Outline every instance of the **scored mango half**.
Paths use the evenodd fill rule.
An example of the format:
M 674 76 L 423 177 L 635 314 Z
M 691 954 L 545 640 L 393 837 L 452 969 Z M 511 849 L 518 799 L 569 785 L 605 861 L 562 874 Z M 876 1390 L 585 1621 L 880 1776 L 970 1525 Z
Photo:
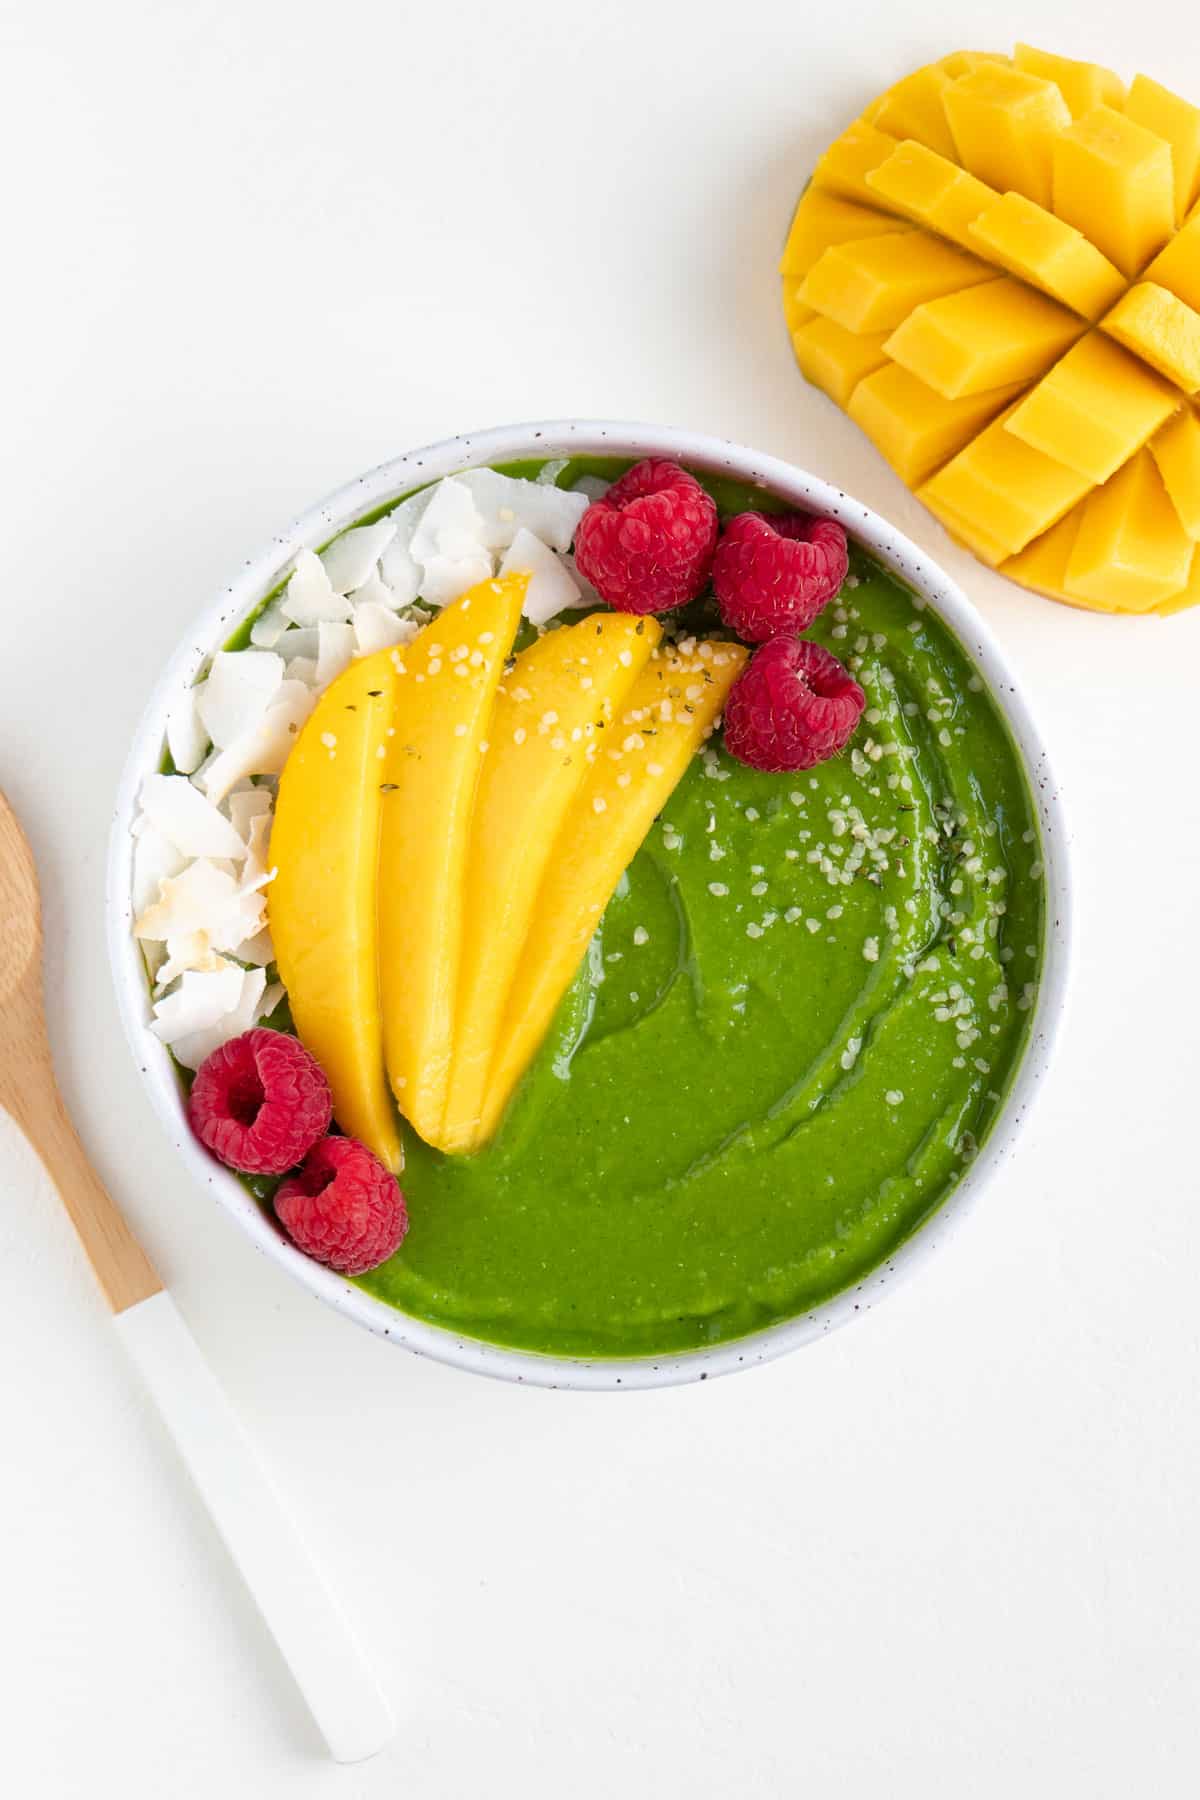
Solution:
M 1101 611 L 1172 613 L 1196 602 L 1200 577 L 1183 546 L 1196 542 L 1200 511 L 1200 382 L 1200 109 L 1143 74 L 1128 86 L 1108 68 L 1019 43 L 1013 55 L 958 51 L 901 79 L 824 151 L 795 210 L 779 267 L 788 332 L 801 373 L 851 416 L 957 542 L 1022 584 L 1069 604 Z

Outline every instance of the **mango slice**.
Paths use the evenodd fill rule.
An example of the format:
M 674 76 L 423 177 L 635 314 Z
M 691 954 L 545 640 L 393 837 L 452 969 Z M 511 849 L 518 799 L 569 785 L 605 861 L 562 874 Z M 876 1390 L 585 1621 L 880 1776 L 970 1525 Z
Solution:
M 1124 109 L 1127 117 L 1167 142 L 1171 147 L 1175 193 L 1175 214 L 1177 223 L 1181 224 L 1200 193 L 1200 110 L 1146 76 L 1137 74 L 1132 82 Z
M 943 506 L 1011 554 L 1019 552 L 1034 538 L 1050 528 L 1088 492 L 1091 482 L 1083 476 L 1011 435 L 1002 417 L 978 435 L 921 490 L 920 495 L 931 507 Z
M 1170 237 L 1175 221 L 1174 179 L 1170 146 L 1160 137 L 1103 104 L 1075 122 L 1053 141 L 1053 212 L 1080 231 L 1129 278 L 1135 277 Z
M 1014 279 L 1001 278 L 925 303 L 915 309 L 886 341 L 887 354 L 946 398 L 955 399 L 1018 382 L 1028 382 L 1043 373 L 1085 330 L 1080 318 Z
M 813 187 L 868 206 L 874 204 L 875 196 L 866 181 L 866 174 L 878 165 L 895 147 L 895 139 L 867 123 L 859 122 L 852 126 L 829 146 L 818 162 L 813 173 Z
M 1187 393 L 1194 394 L 1200 387 L 1200 315 L 1162 286 L 1142 281 L 1127 291 L 1103 322 L 1104 330 Z
M 893 329 L 919 303 L 993 277 L 987 265 L 922 231 L 911 231 L 832 246 L 810 270 L 800 291 L 800 300 L 849 331 L 859 333 Z
M 947 158 L 919 142 L 903 141 L 875 168 L 867 172 L 866 183 L 880 202 L 968 250 L 975 249 L 969 237 L 972 221 L 1001 198 L 995 191 Z
M 1006 429 L 1026 443 L 1098 484 L 1105 481 L 1140 448 L 1178 407 L 1181 397 L 1171 385 L 1102 333 L 1094 331 L 1075 345 L 1029 394 L 1007 420 Z
M 966 169 L 1000 192 L 1014 190 L 1042 205 L 1050 204 L 1052 157 L 1056 136 L 1072 122 L 1065 102 L 1056 85 L 1015 68 L 983 67 L 954 81 L 945 94 L 945 110 L 959 160 Z
M 883 346 L 889 335 L 885 332 L 853 334 L 829 319 L 816 315 L 794 331 L 792 340 L 795 357 L 806 378 L 845 410 L 856 387 L 868 375 L 887 364 L 889 357 Z
M 656 620 L 622 613 L 595 613 L 576 625 L 555 628 L 520 654 L 498 693 L 488 728 L 490 746 L 481 769 L 466 865 L 462 944 L 451 1066 L 438 1147 L 461 1152 L 477 1140 L 485 1088 L 514 974 L 529 929 L 539 886 L 563 822 L 633 684 L 656 648 L 662 632 Z
M 437 1144 L 445 1108 L 463 927 L 463 893 L 475 797 L 497 688 L 520 621 L 529 575 L 518 573 L 483 582 L 446 607 L 409 645 L 393 653 L 398 679 L 388 758 L 379 851 L 379 943 L 385 1066 L 399 1107 L 422 1137 Z
M 332 1090 L 335 1120 L 345 1132 L 361 1139 L 395 1172 L 403 1163 L 395 1109 L 384 1077 L 382 1021 L 379 988 L 376 890 L 385 751 L 397 676 L 388 650 L 353 663 L 322 695 L 291 750 L 280 780 L 269 854 L 278 874 L 267 889 L 268 915 L 278 966 L 299 1036 L 324 1069 Z
M 1182 408 L 1150 441 L 1149 447 L 1181 524 L 1193 541 L 1200 541 L 1200 422 L 1191 408 Z
M 811 186 L 801 197 L 796 209 L 780 263 L 780 274 L 802 278 L 830 245 L 905 230 L 904 221 L 868 207 Z
M 812 308 L 806 306 L 798 299 L 799 285 L 794 277 L 786 275 L 783 279 L 783 308 L 785 321 L 789 334 L 793 334 L 802 326 L 817 316 Z
M 729 690 L 750 653 L 744 646 L 718 641 L 666 649 L 644 668 L 605 735 L 610 737 L 563 821 L 538 892 L 529 934 L 514 978 L 487 1083 L 487 1092 L 476 1141 L 484 1141 L 494 1130 L 516 1084 L 542 1042 L 622 874 L 704 739 L 711 733 Z
M 1067 568 L 1065 586 L 1070 594 L 1135 611 L 1145 611 L 1177 594 L 1187 584 L 1195 547 L 1179 521 L 1151 455 L 1143 449 L 1088 500 Z
M 1160 602 L 1152 610 L 1156 615 L 1166 617 L 1200 604 L 1200 558 L 1194 555 L 1187 585 L 1175 594 Z
M 1098 64 L 1073 59 L 1047 52 L 1019 42 L 1014 49 L 1014 64 L 1019 69 L 1057 85 L 1073 119 L 1078 119 L 1101 104 L 1120 110 L 1125 106 L 1126 86 L 1114 72 Z
M 919 491 L 923 504 L 939 521 L 951 537 L 988 566 L 994 568 L 998 567 L 1008 559 L 1009 553 L 1005 545 L 970 523 L 935 496 L 931 497 L 927 488 Z
M 1125 287 L 1125 278 L 1080 232 L 1021 195 L 1009 192 L 973 219 L 967 228 L 968 246 L 1093 322 L 1110 309 Z
M 1067 569 L 1083 516 L 1083 505 L 1072 509 L 1051 529 L 1034 540 L 1023 550 L 1001 564 L 1001 573 L 1023 586 L 1058 600 L 1076 604 L 1081 603 L 1067 594 L 1065 586 Z
M 882 98 L 873 115 L 872 122 L 877 128 L 900 140 L 912 140 L 946 157 L 953 158 L 955 154 L 954 140 L 946 119 L 944 97 L 953 77 L 943 68 L 934 63 L 915 72 L 894 85 Z
M 898 364 L 890 362 L 857 384 L 846 410 L 905 483 L 915 489 L 968 443 L 1014 396 L 1014 388 L 1007 387 L 991 393 L 949 401 Z
M 1172 240 L 1146 268 L 1144 278 L 1170 291 L 1196 311 L 1200 311 L 1200 213 L 1187 221 Z

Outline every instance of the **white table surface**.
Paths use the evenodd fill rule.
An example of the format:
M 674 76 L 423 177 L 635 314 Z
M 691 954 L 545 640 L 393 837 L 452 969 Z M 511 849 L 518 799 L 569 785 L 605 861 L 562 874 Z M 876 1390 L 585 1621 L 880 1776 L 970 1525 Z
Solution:
M 393 1749 L 357 1770 L 331 1766 L 141 1396 L 34 1157 L 0 1119 L 0 1538 L 3 1574 L 1 1790 L 15 1799 L 402 1796 L 423 1800 L 767 1796 L 1184 1797 L 1197 1788 L 1200 1185 L 1196 1173 L 1199 613 L 1167 622 L 1091 618 L 1022 594 L 956 551 L 856 433 L 791 367 L 771 269 L 792 200 L 821 144 L 891 77 L 958 44 L 1000 47 L 989 4 L 625 4 L 268 0 L 62 0 L 0 18 L 0 154 L 6 174 L 0 475 L 7 549 L 0 654 L 0 780 L 29 827 L 47 893 L 51 1027 L 67 1095 L 101 1170 L 123 1200 L 361 1626 L 403 1722 Z M 1075 1006 L 1050 1084 L 1021 1149 L 945 1256 L 852 1329 L 771 1367 L 679 1392 L 594 1397 L 507 1388 L 414 1359 L 326 1311 L 265 1262 L 174 1165 L 120 1036 L 106 967 L 101 900 L 109 801 L 132 727 L 158 667 L 203 603 L 277 526 L 347 476 L 413 444 L 510 418 L 573 414 L 668 420 L 740 439 L 820 470 L 899 522 L 962 578 L 1027 682 L 1074 813 L 1079 913 Z M 1012 13 L 1011 34 L 1152 73 L 1200 97 L 1200 51 L 1168 2 L 1042 0 Z

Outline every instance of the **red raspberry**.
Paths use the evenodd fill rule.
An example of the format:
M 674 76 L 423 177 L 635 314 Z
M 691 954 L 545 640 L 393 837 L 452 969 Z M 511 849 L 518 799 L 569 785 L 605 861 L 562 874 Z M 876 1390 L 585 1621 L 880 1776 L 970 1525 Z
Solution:
M 800 514 L 771 515 L 749 512 L 737 516 L 725 527 L 713 561 L 712 579 L 723 620 L 747 642 L 761 642 L 777 636 L 804 631 L 841 587 L 849 567 L 845 529 L 832 520 L 816 520 Z
M 203 1144 L 227 1166 L 246 1173 L 280 1174 L 295 1166 L 328 1128 L 332 1114 L 331 1093 L 324 1074 L 311 1054 L 293 1036 L 260 1027 L 239 1035 L 211 1053 L 195 1076 L 188 1102 L 189 1123 Z
M 865 705 L 865 694 L 836 657 L 813 641 L 782 637 L 758 647 L 729 693 L 724 716 L 724 743 L 731 754 L 752 768 L 775 773 L 813 767 L 842 749 L 853 734 Z
M 360 1275 L 392 1257 L 407 1232 L 408 1220 L 404 1198 L 396 1179 L 365 1145 L 352 1138 L 329 1136 L 311 1148 L 301 1168 L 281 1183 L 274 1197 L 275 1210 L 290 1238 L 304 1253 L 346 1275 Z
M 696 479 L 670 460 L 652 457 L 634 466 L 584 513 L 576 532 L 575 555 L 579 569 L 613 609 L 637 614 L 658 613 L 674 609 L 697 597 L 708 577 L 718 533 L 716 504 Z

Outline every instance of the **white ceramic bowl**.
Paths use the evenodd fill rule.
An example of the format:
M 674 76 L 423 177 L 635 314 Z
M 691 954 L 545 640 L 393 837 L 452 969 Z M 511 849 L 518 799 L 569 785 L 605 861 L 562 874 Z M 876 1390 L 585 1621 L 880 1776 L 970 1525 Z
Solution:
M 135 737 L 118 794 L 110 848 L 107 900 L 111 958 L 123 1022 L 156 1109 L 189 1172 L 235 1216 L 259 1249 L 315 1294 L 357 1322 L 407 1348 L 477 1373 L 540 1385 L 584 1389 L 647 1388 L 709 1378 L 778 1356 L 825 1334 L 865 1310 L 944 1243 L 1011 1151 L 1047 1068 L 1062 1015 L 1067 975 L 1070 908 L 1066 834 L 1058 791 L 1020 686 L 988 630 L 960 589 L 923 552 L 877 515 L 814 475 L 749 449 L 679 429 L 585 421 L 515 425 L 459 437 L 400 457 L 351 482 L 308 512 L 247 565 L 220 597 L 191 625 L 160 680 Z M 1043 974 L 1028 1047 L 1006 1102 L 981 1153 L 943 1205 L 918 1232 L 858 1285 L 807 1314 L 713 1348 L 657 1357 L 590 1359 L 549 1356 L 497 1347 L 409 1317 L 292 1249 L 237 1178 L 216 1164 L 191 1135 L 170 1056 L 147 1029 L 148 999 L 141 958 L 131 932 L 131 828 L 141 781 L 159 763 L 170 702 L 195 677 L 202 662 L 272 587 L 300 547 L 317 547 L 389 499 L 466 467 L 529 457 L 587 453 L 635 457 L 656 454 L 762 486 L 802 509 L 837 517 L 861 544 L 924 597 L 956 633 L 985 676 L 1024 757 L 1042 828 L 1047 888 L 1047 937 Z

